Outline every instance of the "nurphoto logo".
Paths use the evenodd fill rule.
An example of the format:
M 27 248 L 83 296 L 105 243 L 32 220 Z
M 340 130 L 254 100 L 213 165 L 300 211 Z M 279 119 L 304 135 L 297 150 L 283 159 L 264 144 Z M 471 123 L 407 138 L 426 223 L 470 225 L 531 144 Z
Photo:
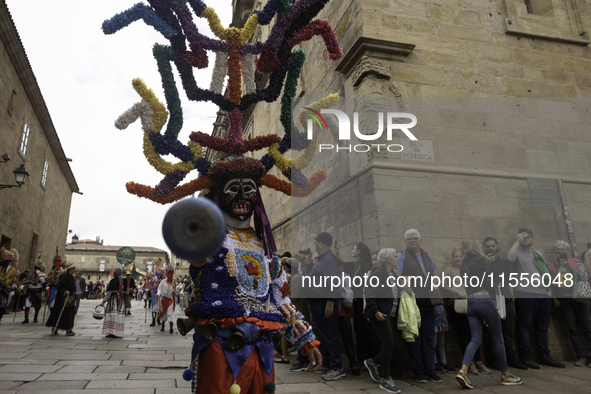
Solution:
M 319 125 L 321 130 L 324 128 L 328 131 L 328 125 L 322 114 L 331 114 L 337 116 L 339 130 L 338 135 L 338 139 L 342 141 L 347 141 L 351 140 L 351 122 L 349 116 L 342 111 L 334 109 L 321 109 L 320 113 L 309 108 L 303 107 L 307 110 L 311 112 L 307 114 L 313 118 L 308 120 L 307 127 L 307 139 L 313 140 L 313 119 Z M 396 130 L 401 130 L 411 141 L 417 141 L 417 138 L 408 130 L 417 125 L 417 119 L 415 115 L 408 113 L 388 112 L 385 117 L 386 119 L 386 137 L 388 141 L 391 141 Z M 374 147 L 379 152 L 380 148 L 384 148 L 389 152 L 395 153 L 403 151 L 403 146 L 399 144 L 360 144 L 344 146 L 340 146 L 331 144 L 319 144 L 319 152 L 326 150 L 346 151 L 350 152 L 354 151 L 359 153 L 368 152 Z M 382 137 L 384 130 L 384 112 L 378 112 L 378 130 L 373 134 L 364 134 L 359 131 L 359 112 L 353 112 L 353 130 L 355 137 L 363 141 L 375 141 Z M 410 119 L 410 123 L 395 123 L 394 119 Z

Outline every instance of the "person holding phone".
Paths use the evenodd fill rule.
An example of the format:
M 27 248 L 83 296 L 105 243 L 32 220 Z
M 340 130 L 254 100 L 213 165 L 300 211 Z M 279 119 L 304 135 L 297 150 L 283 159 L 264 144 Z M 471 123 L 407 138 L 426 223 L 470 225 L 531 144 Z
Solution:
M 538 348 L 539 362 L 541 364 L 558 368 L 565 368 L 565 365 L 551 358 L 549 348 L 548 333 L 552 303 L 550 286 L 546 287 L 541 279 L 549 273 L 549 264 L 540 252 L 532 249 L 534 235 L 532 229 L 520 228 L 514 244 L 507 252 L 507 260 L 512 263 L 512 274 L 516 273 L 518 278 L 526 278 L 530 280 L 518 280 L 516 285 L 512 285 L 514 289 L 516 312 L 516 331 L 517 345 L 520 352 L 522 361 L 528 368 L 539 369 L 539 365 L 533 359 L 530 338 L 531 324 L 535 324 L 536 342 Z M 530 279 L 537 276 L 541 281 L 536 283 Z
M 588 302 L 580 302 L 573 299 L 573 291 L 578 280 L 582 280 L 587 278 L 587 272 L 582 261 L 568 256 L 569 254 L 570 246 L 566 241 L 558 240 L 553 243 L 553 248 L 556 258 L 550 265 L 549 270 L 555 284 L 553 291 L 555 306 L 559 307 L 569 330 L 571 340 L 577 359 L 574 365 L 583 367 L 586 366 L 591 359 L 591 314 Z M 560 280 L 556 280 L 558 275 Z

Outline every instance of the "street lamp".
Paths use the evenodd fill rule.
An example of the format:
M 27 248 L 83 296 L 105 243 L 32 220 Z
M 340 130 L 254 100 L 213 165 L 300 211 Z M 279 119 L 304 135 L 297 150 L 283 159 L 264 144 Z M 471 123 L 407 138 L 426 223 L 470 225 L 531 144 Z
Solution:
M 72 240 L 72 244 L 77 244 L 77 243 L 79 239 L 77 235 L 76 234 L 72 237 L 71 242 Z
M 3 189 L 7 188 L 18 187 L 20 188 L 26 181 L 29 175 L 29 174 L 22 163 L 21 166 L 14 171 L 13 172 L 15 176 L 16 185 L 0 185 L 0 190 Z

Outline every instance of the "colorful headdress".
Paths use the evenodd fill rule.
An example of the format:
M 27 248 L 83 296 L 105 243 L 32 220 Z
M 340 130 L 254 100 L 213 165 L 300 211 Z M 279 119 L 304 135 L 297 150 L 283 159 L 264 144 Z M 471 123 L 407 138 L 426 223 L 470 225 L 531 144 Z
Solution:
M 16 267 L 18 266 L 19 258 L 19 253 L 17 249 L 12 247 L 11 252 L 13 255 L 12 261 L 10 265 L 14 267 Z
M 62 264 L 62 259 L 60 254 L 59 253 L 59 247 L 56 247 L 56 253 L 54 257 L 53 261 L 55 268 L 56 269 L 60 269 Z
M 165 272 L 164 268 L 158 268 L 155 270 L 155 274 L 157 278 L 158 280 L 159 278 L 159 280 L 165 276 Z
M 1 252 L 0 253 L 0 258 L 4 261 L 10 261 L 14 260 L 15 256 L 14 253 L 7 249 L 3 248 Z
M 41 259 L 42 255 L 41 251 L 40 253 L 39 251 L 35 265 L 35 268 L 42 272 L 44 272 L 46 268 L 44 263 L 43 263 Z
M 168 265 L 165 269 L 165 274 L 174 273 L 174 268 L 172 264 Z
M 154 44 L 153 51 L 161 77 L 168 111 L 140 79 L 134 79 L 132 85 L 142 100 L 119 117 L 114 125 L 122 130 L 140 118 L 144 132 L 144 152 L 149 163 L 165 177 L 155 188 L 131 182 L 127 184 L 128 192 L 165 205 L 201 190 L 211 188 L 232 171 L 253 171 L 257 183 L 293 196 L 307 196 L 326 178 L 325 170 L 319 170 L 308 179 L 301 171 L 309 165 L 316 151 L 317 140 L 309 141 L 304 133 L 298 131 L 292 121 L 291 100 L 296 94 L 297 82 L 306 57 L 302 50 L 291 51 L 296 46 L 317 36 L 322 36 L 330 59 L 336 61 L 343 56 L 331 26 L 324 20 L 312 20 L 323 8 L 329 0 L 298 0 L 291 4 L 289 0 L 270 0 L 261 11 L 253 13 L 243 28 L 223 28 L 214 10 L 205 6 L 202 0 L 149 0 L 150 6 L 141 3 L 103 22 L 104 34 L 112 34 L 139 19 L 152 26 L 171 42 L 169 46 Z M 211 101 L 228 114 L 229 126 L 226 140 L 200 132 L 193 132 L 186 146 L 177 139 L 183 124 L 179 95 L 174 78 L 171 63 L 175 64 L 187 97 L 193 101 Z M 264 101 L 273 103 L 283 91 L 280 120 L 285 133 L 283 139 L 274 134 L 244 140 L 242 127 L 243 113 L 254 104 Z M 207 68 L 209 61 L 207 51 L 215 52 L 215 65 L 209 90 L 197 87 L 192 68 Z M 248 42 L 258 26 L 268 25 L 275 17 L 276 21 L 266 42 Z M 206 18 L 217 40 L 200 34 L 193 20 L 192 11 L 197 17 Z M 307 107 L 315 111 L 335 105 L 339 95 L 332 95 Z M 203 147 L 229 155 L 214 163 L 209 162 L 204 156 Z M 254 82 L 255 68 L 259 74 L 270 74 L 268 86 L 259 90 Z M 263 150 L 267 152 L 260 160 L 246 159 L 241 154 Z M 193 170 L 199 171 L 199 178 L 181 185 L 181 181 Z M 292 160 L 284 156 L 289 149 L 304 151 L 300 156 Z M 275 165 L 287 180 L 282 180 L 268 173 Z M 175 164 L 165 161 L 162 156 L 173 154 L 180 161 Z M 227 96 L 222 93 L 225 76 L 228 75 Z M 160 133 L 168 119 L 166 130 Z

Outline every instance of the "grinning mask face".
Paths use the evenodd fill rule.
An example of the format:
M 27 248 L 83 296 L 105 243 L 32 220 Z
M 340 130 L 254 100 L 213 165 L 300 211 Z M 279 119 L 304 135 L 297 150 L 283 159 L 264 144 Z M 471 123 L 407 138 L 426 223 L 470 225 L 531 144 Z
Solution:
M 254 211 L 254 207 L 257 201 L 256 190 L 256 184 L 254 180 L 249 178 L 238 178 L 227 181 L 221 192 L 220 205 L 220 209 L 230 216 L 231 218 L 243 221 L 249 219 Z

